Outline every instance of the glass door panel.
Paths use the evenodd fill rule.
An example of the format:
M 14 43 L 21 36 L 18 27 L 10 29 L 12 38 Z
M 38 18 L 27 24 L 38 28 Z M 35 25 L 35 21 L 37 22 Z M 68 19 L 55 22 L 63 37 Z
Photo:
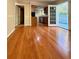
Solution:
M 56 24 L 56 6 L 54 5 L 48 5 L 48 25 L 51 26 L 55 26 Z

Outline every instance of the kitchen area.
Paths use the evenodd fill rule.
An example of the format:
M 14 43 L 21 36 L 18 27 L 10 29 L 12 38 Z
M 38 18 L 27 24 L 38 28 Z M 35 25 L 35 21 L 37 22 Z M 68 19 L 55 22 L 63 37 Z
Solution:
M 32 16 L 32 20 L 33 18 L 32 22 L 35 24 L 37 25 L 35 26 L 48 26 L 48 6 L 32 6 L 35 7 L 31 9 L 33 9 Z M 35 20 L 35 21 L 34 22 L 34 20 Z
M 48 26 L 48 7 L 44 7 L 41 11 L 42 14 L 39 16 L 39 22 L 38 23 L 45 26 Z

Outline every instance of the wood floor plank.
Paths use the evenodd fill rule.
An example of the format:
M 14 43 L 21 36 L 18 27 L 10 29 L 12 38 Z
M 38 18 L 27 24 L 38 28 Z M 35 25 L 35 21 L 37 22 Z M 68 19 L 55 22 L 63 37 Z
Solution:
M 70 59 L 70 44 L 69 33 L 71 33 L 67 30 L 57 27 L 49 27 L 43 26 L 31 27 L 27 26 L 29 27 L 19 26 L 21 27 L 16 27 L 16 29 L 8 38 L 7 44 L 8 56 L 7 54 L 8 59 Z

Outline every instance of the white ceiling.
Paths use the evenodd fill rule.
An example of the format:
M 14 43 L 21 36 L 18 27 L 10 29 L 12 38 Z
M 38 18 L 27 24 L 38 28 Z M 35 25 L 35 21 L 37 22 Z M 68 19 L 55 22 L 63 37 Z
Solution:
M 64 1 L 65 0 L 16 0 L 16 2 L 22 4 L 30 2 L 31 4 L 36 5 L 50 5 L 54 4 L 54 5 Z

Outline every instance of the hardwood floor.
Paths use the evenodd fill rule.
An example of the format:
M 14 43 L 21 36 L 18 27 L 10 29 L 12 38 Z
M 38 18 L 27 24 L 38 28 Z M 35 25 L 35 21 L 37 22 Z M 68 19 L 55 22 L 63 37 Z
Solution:
M 13 32 L 10 37 L 9 37 L 7 42 L 8 42 L 7 46 L 9 47 L 7 47 L 8 53 L 8 59 L 70 59 L 70 44 L 69 31 L 67 30 L 61 29 L 63 28 L 55 27 L 42 27 L 44 26 L 40 27 L 41 26 L 33 27 L 26 27 L 20 26 L 22 27 L 17 27 L 15 31 L 14 30 L 14 34 Z

